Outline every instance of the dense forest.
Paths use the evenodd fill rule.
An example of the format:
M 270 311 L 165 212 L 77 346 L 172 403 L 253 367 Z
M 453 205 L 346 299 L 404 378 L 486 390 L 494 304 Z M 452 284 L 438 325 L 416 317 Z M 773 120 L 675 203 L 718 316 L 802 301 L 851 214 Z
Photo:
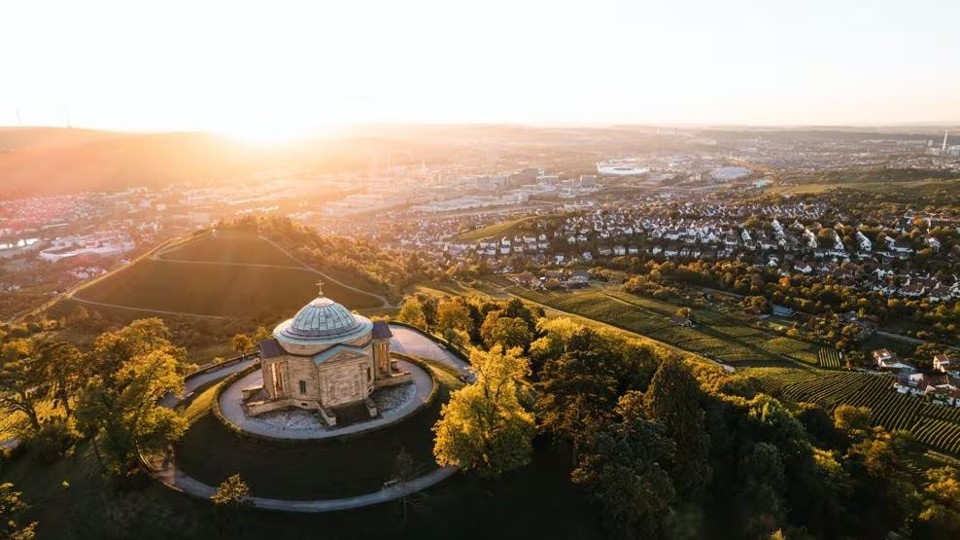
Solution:
M 497 404 L 501 420 L 488 441 L 447 441 L 437 456 L 489 476 L 525 464 L 527 413 L 535 418 L 537 436 L 570 443 L 570 477 L 596 504 L 610 538 L 883 538 L 890 532 L 913 538 L 950 538 L 960 534 L 960 472 L 951 466 L 934 467 L 917 474 L 909 459 L 923 453 L 908 434 L 870 427 L 870 410 L 842 405 L 831 414 L 816 404 L 783 401 L 762 392 L 760 382 L 749 375 L 728 375 L 707 364 L 641 341 L 628 339 L 563 318 L 549 319 L 515 299 L 501 302 L 420 296 L 406 300 L 399 317 L 444 336 L 463 346 L 489 350 L 476 354 L 485 373 L 494 373 L 491 363 L 511 374 L 516 390 Z M 441 420 L 462 427 L 471 422 L 452 404 Z M 486 410 L 483 397 L 467 396 L 474 410 Z M 527 361 L 518 368 L 517 358 Z

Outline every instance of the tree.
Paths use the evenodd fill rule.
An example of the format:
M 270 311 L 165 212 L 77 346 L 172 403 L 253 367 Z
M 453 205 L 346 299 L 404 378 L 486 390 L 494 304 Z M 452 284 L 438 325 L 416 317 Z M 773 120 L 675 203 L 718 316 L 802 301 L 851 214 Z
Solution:
M 657 425 L 642 419 L 623 421 L 599 432 L 594 442 L 589 445 L 571 476 L 574 482 L 584 487 L 600 508 L 604 526 L 612 538 L 635 539 L 659 538 L 664 536 L 673 516 L 672 505 L 675 493 L 672 481 L 663 464 L 672 461 L 675 447 Z
M 235 509 L 251 506 L 252 504 L 249 498 L 250 494 L 250 489 L 246 483 L 239 474 L 234 474 L 222 482 L 218 487 L 216 491 L 211 497 L 211 501 L 219 507 Z
M 256 330 L 253 337 L 254 342 L 258 342 L 266 340 L 271 339 L 273 336 L 272 332 L 264 326 L 259 326 Z
M 471 364 L 476 376 L 476 382 L 453 393 L 449 402 L 442 407 L 440 419 L 434 427 L 436 435 L 434 453 L 438 464 L 458 466 L 466 470 L 475 470 L 483 476 L 496 476 L 503 472 L 525 465 L 530 461 L 535 428 L 533 415 L 525 409 L 521 402 L 521 393 L 525 391 L 523 379 L 529 372 L 528 362 L 514 350 L 505 351 L 499 346 L 487 352 L 476 350 L 471 354 Z
M 775 533 L 787 519 L 787 506 L 784 498 L 785 480 L 784 466 L 779 450 L 775 445 L 761 442 L 755 445 L 750 453 L 741 458 L 737 467 L 737 475 L 738 493 L 736 506 L 740 514 L 740 520 L 747 538 L 763 538 Z
M 695 493 L 709 481 L 712 471 L 708 462 L 710 446 L 710 439 L 705 426 L 705 415 L 699 403 L 701 393 L 698 383 L 689 370 L 683 367 L 675 357 L 667 357 L 661 363 L 654 376 L 644 397 L 644 404 L 647 415 L 650 419 L 664 426 L 665 432 L 677 445 L 677 466 L 673 468 L 672 477 L 679 493 L 684 494 Z
M 216 512 L 215 516 L 222 538 L 236 538 L 242 531 L 237 521 L 238 515 L 246 510 L 253 507 L 249 487 L 239 474 L 234 474 L 223 481 L 211 497 Z
M 872 411 L 866 407 L 857 407 L 845 404 L 841 404 L 834 410 L 834 421 L 837 428 L 856 438 L 860 438 L 868 436 L 871 426 Z
M 183 375 L 193 367 L 186 363 L 186 352 L 183 348 L 174 346 L 170 341 L 170 332 L 161 318 L 149 318 L 136 320 L 118 331 L 101 334 L 95 341 L 93 352 L 89 357 L 92 373 L 108 379 L 118 372 L 123 363 L 134 357 L 159 350 L 166 352 L 175 358 L 179 365 L 178 369 Z
M 244 354 L 250 351 L 254 348 L 254 343 L 250 336 L 242 333 L 236 333 L 231 340 L 232 348 L 237 354 Z
M 72 416 L 73 412 L 71 401 L 75 400 L 88 374 L 88 358 L 73 345 L 66 342 L 53 342 L 51 343 L 41 343 L 38 352 L 39 358 L 47 379 L 52 384 L 51 395 L 54 401 L 54 406 L 62 408 L 68 417 Z
M 612 419 L 618 396 L 617 368 L 623 360 L 592 330 L 584 329 L 570 337 L 566 351 L 558 359 L 547 362 L 541 371 L 537 407 L 543 428 L 573 442 L 573 458 L 576 462 L 579 448 L 592 437 L 593 433 Z
M 498 319 L 502 316 L 502 312 L 499 310 L 492 310 L 487 312 L 480 326 L 480 335 L 484 343 L 489 345 L 495 343 L 493 336 L 493 333 Z
M 524 350 L 529 347 L 531 340 L 531 334 L 525 321 L 519 318 L 501 316 L 495 321 L 487 344 L 492 347 L 497 344 L 502 345 L 505 349 L 518 348 Z
M 28 509 L 27 504 L 22 501 L 20 492 L 16 491 L 12 483 L 2 483 L 0 487 L 0 538 L 7 540 L 32 540 L 35 536 L 36 523 L 21 524 L 20 519 Z
M 0 353 L 0 407 L 24 414 L 34 432 L 39 431 L 41 424 L 39 407 L 46 399 L 49 392 L 50 384 L 43 366 L 38 357 L 36 343 L 27 339 L 15 339 L 4 344 Z
M 427 329 L 427 321 L 424 313 L 422 304 L 414 297 L 408 297 L 403 303 L 398 314 L 398 320 L 422 329 Z
M 441 332 L 445 332 L 448 330 L 454 330 L 469 331 L 473 325 L 469 309 L 463 301 L 459 299 L 446 299 L 439 304 L 437 311 L 437 325 Z
M 168 394 L 180 395 L 183 391 L 183 373 L 186 367 L 181 358 L 182 350 L 171 345 L 165 338 L 166 329 L 161 320 L 137 321 L 115 333 L 107 333 L 98 338 L 95 351 L 103 351 L 99 367 L 116 366 L 115 371 L 97 371 L 87 382 L 78 401 L 76 414 L 78 430 L 85 436 L 92 438 L 96 454 L 109 473 L 119 476 L 127 475 L 136 468 L 140 455 L 163 450 L 183 433 L 187 422 L 175 411 L 160 405 L 159 400 Z
M 926 471 L 926 478 L 927 484 L 924 489 L 925 498 L 923 511 L 919 515 L 917 530 L 919 538 L 960 538 L 960 474 L 954 467 L 945 467 Z

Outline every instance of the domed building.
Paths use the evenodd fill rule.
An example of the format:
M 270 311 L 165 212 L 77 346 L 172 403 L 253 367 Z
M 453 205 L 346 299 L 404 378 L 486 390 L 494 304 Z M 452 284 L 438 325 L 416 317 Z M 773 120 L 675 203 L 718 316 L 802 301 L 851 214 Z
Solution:
M 299 310 L 294 317 L 277 325 L 272 338 L 259 342 L 263 387 L 244 389 L 248 415 L 255 416 L 268 412 L 294 407 L 318 412 L 329 426 L 337 425 L 337 410 L 353 405 L 364 404 L 371 418 L 377 416 L 378 412 L 370 394 L 378 388 L 411 382 L 412 378 L 409 372 L 399 370 L 389 355 L 390 329 L 386 322 L 372 322 L 324 296 L 321 289 L 319 296 Z

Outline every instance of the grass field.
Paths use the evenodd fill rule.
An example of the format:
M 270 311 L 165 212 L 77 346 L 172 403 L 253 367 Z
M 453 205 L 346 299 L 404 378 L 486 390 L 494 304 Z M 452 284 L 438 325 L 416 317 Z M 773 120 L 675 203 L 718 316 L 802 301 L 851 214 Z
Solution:
M 214 238 L 208 236 L 190 242 L 163 254 L 161 259 L 144 259 L 75 293 L 76 299 L 136 308 L 204 315 L 243 318 L 265 318 L 273 316 L 290 316 L 315 294 L 318 275 L 306 269 L 295 268 L 296 263 L 268 243 L 255 237 L 240 238 L 236 237 Z M 352 309 L 381 307 L 378 298 L 328 282 L 324 287 L 324 294 Z M 291 265 L 286 267 L 251 266 L 256 265 Z
M 299 263 L 269 243 L 253 235 L 233 233 L 220 233 L 216 236 L 207 235 L 183 244 L 178 245 L 171 249 L 160 253 L 157 258 L 165 260 L 206 261 L 208 262 L 259 264 L 295 266 L 300 266 Z
M 844 404 L 868 407 L 873 412 L 873 424 L 883 426 L 889 430 L 909 430 L 917 440 L 934 450 L 960 457 L 960 409 L 930 403 L 921 398 L 899 394 L 892 388 L 893 378 L 887 375 L 858 372 L 836 372 L 828 374 L 787 369 L 759 369 L 748 372 L 762 381 L 765 388 L 774 396 L 791 400 L 817 403 L 831 412 L 837 405 Z
M 505 290 L 545 305 L 613 325 L 725 363 L 736 364 L 760 364 L 798 362 L 814 365 L 818 363 L 820 346 L 749 326 L 745 318 L 709 309 L 694 309 L 692 316 L 697 325 L 693 328 L 677 326 L 669 320 L 679 306 L 665 301 L 632 295 L 615 288 L 600 289 L 593 287 L 575 292 L 538 292 L 510 285 Z

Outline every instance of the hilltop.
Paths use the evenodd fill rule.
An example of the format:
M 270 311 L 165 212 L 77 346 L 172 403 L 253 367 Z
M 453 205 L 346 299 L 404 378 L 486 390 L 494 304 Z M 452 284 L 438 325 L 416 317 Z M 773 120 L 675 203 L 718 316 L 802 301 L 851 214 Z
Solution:
M 120 270 L 81 288 L 72 295 L 72 301 L 88 305 L 135 311 L 141 316 L 156 314 L 196 316 L 207 318 L 263 318 L 268 320 L 291 315 L 315 292 L 315 283 L 323 276 L 326 295 L 353 309 L 380 307 L 381 302 L 377 297 L 345 286 L 305 266 L 271 243 L 254 235 L 239 233 L 221 233 L 215 236 L 206 235 L 162 249 Z

